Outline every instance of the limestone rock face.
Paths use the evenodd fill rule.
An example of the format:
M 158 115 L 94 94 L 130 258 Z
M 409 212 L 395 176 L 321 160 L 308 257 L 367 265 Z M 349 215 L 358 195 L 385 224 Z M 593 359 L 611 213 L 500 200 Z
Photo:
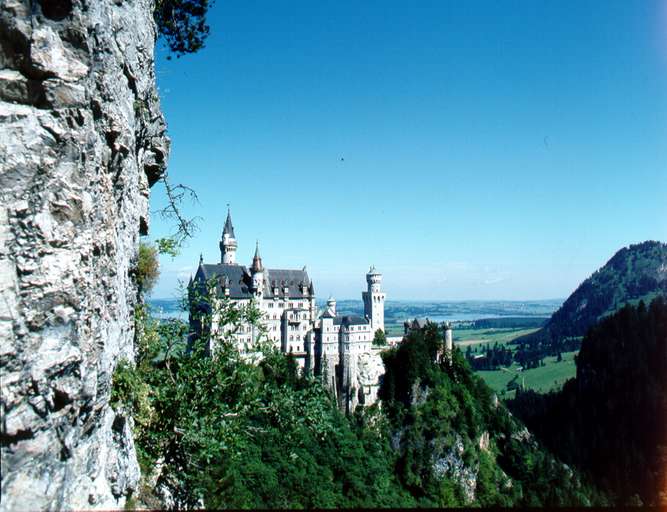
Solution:
M 155 35 L 151 0 L 3 0 L 0 4 L 0 372 L 2 425 L 0 510 L 119 508 L 137 483 L 139 473 L 128 419 L 115 414 L 109 405 L 113 371 L 120 358 L 133 359 L 133 311 L 137 293 L 132 274 L 141 232 L 148 229 L 148 188 L 163 174 L 169 145 L 155 85 L 153 52 Z
M 360 391 L 359 396 L 359 400 L 365 405 L 371 405 L 376 402 L 380 383 L 380 379 L 384 372 L 384 366 L 379 350 L 374 350 L 360 354 L 357 363 L 358 372 L 357 377 L 357 387 Z

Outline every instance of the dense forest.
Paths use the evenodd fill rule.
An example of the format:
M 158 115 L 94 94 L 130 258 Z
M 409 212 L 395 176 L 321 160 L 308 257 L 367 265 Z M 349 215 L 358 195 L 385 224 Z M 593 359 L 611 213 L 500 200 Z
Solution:
M 607 491 L 618 505 L 643 504 L 659 505 L 667 499 L 667 379 L 667 302 L 659 297 L 647 308 L 642 301 L 638 306 L 626 306 L 591 329 L 584 338 L 577 360 L 577 377 L 566 383 L 561 391 L 543 395 L 530 391 L 521 392 L 509 405 L 510 409 L 525 422 L 530 430 L 563 460 L 580 468 L 589 474 L 599 486 Z
M 537 350 L 543 355 L 556 355 L 557 352 L 577 349 L 581 338 L 587 330 L 601 319 L 615 312 L 627 303 L 637 304 L 641 299 L 648 303 L 657 296 L 667 296 L 667 244 L 655 241 L 646 241 L 620 250 L 601 268 L 594 273 L 579 286 L 539 331 L 519 338 L 516 341 L 526 353 Z
M 201 339 L 194 343 L 192 352 L 185 351 L 183 340 L 187 327 L 179 321 L 157 322 L 138 310 L 137 365 L 120 364 L 114 375 L 113 404 L 133 415 L 137 448 L 144 477 L 134 503 L 156 508 L 161 506 L 222 508 L 391 507 L 477 505 L 583 505 L 606 502 L 604 497 L 540 445 L 521 423 L 512 417 L 484 383 L 473 374 L 460 351 L 444 357 L 441 332 L 434 326 L 412 333 L 399 347 L 385 351 L 386 374 L 381 389 L 381 405 L 357 410 L 350 418 L 341 413 L 318 378 L 301 375 L 292 359 L 265 346 L 255 362 L 241 356 L 230 343 L 223 342 L 211 357 L 206 356 Z M 243 320 L 231 308 L 227 318 L 235 322 Z
M 462 323 L 467 324 L 472 328 L 477 329 L 512 328 L 531 328 L 533 327 L 538 328 L 543 326 L 548 321 L 545 317 L 510 317 L 486 318 Z
M 513 351 L 504 345 L 496 343 L 492 346 L 480 347 L 479 353 L 469 345 L 466 350 L 465 356 L 468 363 L 474 371 L 485 370 L 495 370 L 501 367 L 506 367 L 511 365 L 513 360 Z

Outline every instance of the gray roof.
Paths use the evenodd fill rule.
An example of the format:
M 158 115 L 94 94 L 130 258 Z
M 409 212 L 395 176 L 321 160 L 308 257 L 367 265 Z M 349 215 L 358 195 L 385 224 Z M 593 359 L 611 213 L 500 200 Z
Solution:
M 248 268 L 241 265 L 219 264 L 203 264 L 199 266 L 194 281 L 200 283 L 216 277 L 218 282 L 218 292 L 222 293 L 221 286 L 226 277 L 229 288 L 231 298 L 249 298 L 253 295 L 250 289 L 251 283 L 251 274 Z M 273 298 L 274 287 L 279 288 L 276 297 L 295 299 L 311 298 L 308 293 L 303 294 L 302 283 L 308 288 L 311 282 L 306 271 L 302 270 L 270 269 L 264 269 L 264 298 Z M 284 294 L 284 287 L 288 287 L 288 293 Z
M 350 315 L 346 315 L 341 317 L 337 316 L 334 320 L 334 325 L 365 325 L 369 324 L 369 319 L 360 316 Z

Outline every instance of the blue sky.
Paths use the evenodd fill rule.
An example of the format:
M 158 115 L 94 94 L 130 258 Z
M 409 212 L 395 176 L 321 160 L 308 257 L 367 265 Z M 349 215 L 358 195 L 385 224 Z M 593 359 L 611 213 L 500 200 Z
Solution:
M 201 53 L 167 61 L 163 50 L 157 56 L 158 84 L 172 142 L 169 176 L 196 189 L 200 204 L 185 204 L 185 214 L 202 218 L 199 231 L 176 258 L 161 258 L 162 276 L 153 296 L 170 297 L 176 293 L 176 283 L 195 270 L 200 251 L 207 262 L 219 262 L 218 242 L 226 213 L 226 203 L 231 203 L 241 262 L 249 265 L 257 238 L 267 267 L 308 269 L 319 297 L 358 298 L 370 263 L 382 270 L 389 299 L 536 299 L 564 297 L 623 246 L 649 239 L 667 240 L 667 0 L 388 1 L 286 2 L 217 0 L 210 14 L 211 36 Z M 172 227 L 153 215 L 150 237 L 166 235 Z M 150 199 L 154 210 L 165 204 L 164 193 L 157 184 Z

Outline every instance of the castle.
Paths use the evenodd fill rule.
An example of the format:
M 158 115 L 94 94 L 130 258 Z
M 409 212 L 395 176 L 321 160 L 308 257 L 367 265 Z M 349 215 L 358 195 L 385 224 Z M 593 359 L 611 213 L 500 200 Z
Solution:
M 214 352 L 218 321 L 213 314 L 209 325 L 201 325 L 198 315 L 192 315 L 200 303 L 193 297 L 214 288 L 217 299 L 227 298 L 238 306 L 246 306 L 252 301 L 261 313 L 261 328 L 248 324 L 238 326 L 233 332 L 225 331 L 236 343 L 242 353 L 262 336 L 267 337 L 278 349 L 293 356 L 302 372 L 321 376 L 335 395 L 341 409 L 351 413 L 357 405 L 370 405 L 376 401 L 380 375 L 383 371 L 378 348 L 372 345 L 375 334 L 378 330 L 384 331 L 384 311 L 385 293 L 381 290 L 382 275 L 372 266 L 366 276 L 367 290 L 362 293 L 364 316 L 338 315 L 336 311 L 336 300 L 330 297 L 323 312 L 318 311 L 313 283 L 304 266 L 301 270 L 271 269 L 265 267 L 259 252 L 258 243 L 250 267 L 238 264 L 236 260 L 237 242 L 229 210 L 219 245 L 221 255 L 220 263 L 206 264 L 201 257 L 195 276 L 188 285 L 191 307 L 190 323 L 192 332 L 196 335 L 206 330 L 210 333 L 207 350 Z

